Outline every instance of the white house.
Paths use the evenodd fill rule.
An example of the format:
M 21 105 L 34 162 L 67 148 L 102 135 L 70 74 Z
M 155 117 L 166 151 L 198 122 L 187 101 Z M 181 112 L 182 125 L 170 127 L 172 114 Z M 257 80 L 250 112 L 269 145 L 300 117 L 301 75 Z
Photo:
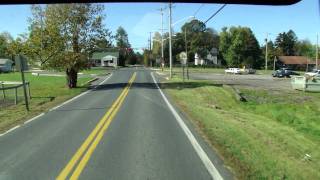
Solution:
M 0 59 L 0 72 L 8 72 L 12 71 L 12 66 L 13 62 L 9 59 Z
M 195 53 L 195 61 L 194 63 L 197 67 L 197 65 L 204 65 L 204 60 L 197 54 L 199 53 Z
M 104 66 L 102 67 L 108 66 L 117 67 L 119 64 L 119 51 L 113 51 L 109 50 L 111 51 L 95 52 L 93 53 L 90 59 L 92 64 L 92 66 Z
M 118 65 L 118 57 L 110 55 L 106 55 L 108 56 L 104 56 L 101 60 L 101 66 L 108 66 L 117 67 Z
M 208 63 L 216 65 L 221 65 L 221 61 L 217 58 L 218 57 L 209 53 L 206 58 L 208 62 Z

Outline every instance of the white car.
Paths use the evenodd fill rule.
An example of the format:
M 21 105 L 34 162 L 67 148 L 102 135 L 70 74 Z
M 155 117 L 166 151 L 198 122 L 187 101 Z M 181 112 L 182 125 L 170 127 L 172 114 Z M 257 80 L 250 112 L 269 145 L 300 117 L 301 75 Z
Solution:
M 305 75 L 312 76 L 320 75 L 320 70 L 312 70 L 314 71 L 305 73 Z
M 239 68 L 229 68 L 225 70 L 225 73 L 237 74 L 241 74 L 241 69 Z

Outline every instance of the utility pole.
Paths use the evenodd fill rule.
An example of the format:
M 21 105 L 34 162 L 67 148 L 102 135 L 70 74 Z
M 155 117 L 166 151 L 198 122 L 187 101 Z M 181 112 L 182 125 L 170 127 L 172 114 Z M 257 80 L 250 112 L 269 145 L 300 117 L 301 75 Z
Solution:
M 169 54 L 170 70 L 170 80 L 172 77 L 172 9 L 171 11 L 172 7 L 172 5 L 173 4 L 169 3 Z
M 317 36 L 317 40 L 316 44 L 317 42 L 316 47 L 316 68 L 318 71 L 318 56 L 319 52 L 318 48 L 319 50 L 318 45 L 318 33 Z
M 188 50 L 187 45 L 187 28 L 185 28 L 185 49 L 187 57 L 186 56 L 187 59 L 186 60 L 187 74 L 187 79 L 189 80 L 188 64 L 188 52 L 187 48 Z
M 152 68 L 152 62 L 151 58 L 152 50 L 152 41 L 151 43 L 152 39 L 152 32 L 149 32 L 149 54 L 150 64 Z
M 161 8 L 160 7 L 161 19 L 161 53 L 162 61 L 164 61 L 164 55 L 163 40 L 163 13 L 164 15 L 163 10 L 165 9 Z
M 267 32 L 265 42 L 266 42 L 265 46 L 267 47 L 265 47 L 266 49 L 265 52 L 266 50 L 265 55 L 265 70 L 267 70 L 268 56 L 268 34 Z
M 44 54 L 42 54 L 44 46 L 43 48 L 43 19 L 44 13 L 42 7 L 40 7 L 40 22 L 41 36 L 41 51 L 40 49 L 41 53 L 40 51 L 41 56 L 40 54 L 40 60 L 43 61 L 42 59 L 42 55 Z
M 152 39 L 152 32 L 149 32 L 149 40 L 150 38 L 149 45 L 149 49 L 151 53 L 152 47 L 152 41 L 151 43 Z

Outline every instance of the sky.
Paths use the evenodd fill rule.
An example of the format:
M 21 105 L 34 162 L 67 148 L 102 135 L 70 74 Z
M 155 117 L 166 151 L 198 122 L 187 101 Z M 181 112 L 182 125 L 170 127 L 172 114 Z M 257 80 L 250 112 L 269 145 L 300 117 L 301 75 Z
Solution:
M 239 26 L 245 26 L 250 27 L 262 46 L 268 33 L 268 40 L 274 40 L 277 35 L 282 32 L 286 32 L 290 29 L 294 30 L 299 39 L 307 39 L 316 44 L 316 38 L 318 33 L 320 37 L 320 8 L 317 0 L 303 0 L 296 4 L 288 6 L 267 6 L 245 5 L 228 5 L 218 14 L 207 23 L 207 27 L 213 28 L 220 33 L 222 27 Z M 162 3 L 105 3 L 105 8 L 104 13 L 106 17 L 104 23 L 106 27 L 115 33 L 117 28 L 121 25 L 127 32 L 129 37 L 129 41 L 133 48 L 146 48 L 148 45 L 149 32 L 161 31 L 161 17 L 159 9 L 168 7 L 168 4 Z M 30 5 L 0 5 L 0 32 L 5 31 L 9 32 L 14 38 L 19 34 L 28 32 L 28 23 L 27 19 L 31 16 Z M 175 32 L 178 32 L 183 24 L 189 20 L 185 17 L 193 16 L 202 21 L 206 20 L 223 5 L 222 4 L 174 3 L 172 10 L 172 23 L 179 22 L 175 24 L 173 28 Z M 168 9 L 164 10 L 164 29 L 168 29 Z

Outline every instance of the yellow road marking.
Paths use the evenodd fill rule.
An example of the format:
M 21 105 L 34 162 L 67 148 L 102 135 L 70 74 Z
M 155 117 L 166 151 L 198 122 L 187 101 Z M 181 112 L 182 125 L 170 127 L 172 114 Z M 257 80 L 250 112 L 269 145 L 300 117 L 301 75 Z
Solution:
M 56 179 L 58 180 L 62 180 L 66 179 L 76 164 L 80 159 L 82 155 L 86 153 L 80 162 L 78 166 L 72 175 L 71 179 L 77 179 L 88 161 L 94 150 L 103 136 L 103 135 L 109 126 L 112 120 L 120 108 L 124 100 L 127 95 L 132 84 L 136 76 L 135 72 L 132 77 L 130 79 L 127 86 L 124 89 L 120 95 L 112 105 L 111 107 L 102 118 L 97 125 L 84 142 L 74 155 L 66 166 L 61 172 Z M 87 148 L 89 150 L 85 153 L 85 152 Z

